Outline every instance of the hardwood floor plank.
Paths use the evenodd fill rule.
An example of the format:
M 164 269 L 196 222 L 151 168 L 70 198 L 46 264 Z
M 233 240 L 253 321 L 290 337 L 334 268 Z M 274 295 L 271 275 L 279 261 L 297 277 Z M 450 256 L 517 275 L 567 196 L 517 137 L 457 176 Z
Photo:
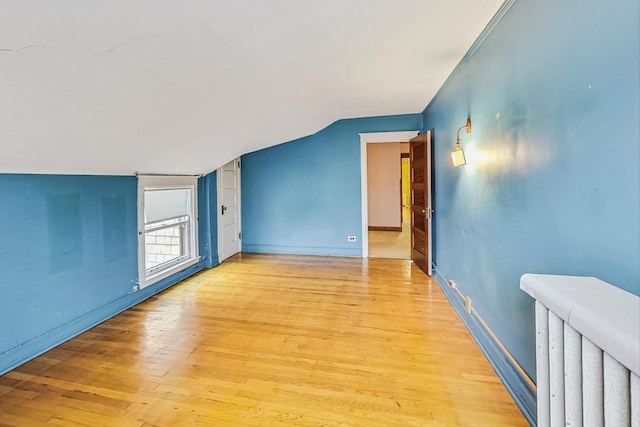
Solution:
M 172 426 L 177 425 L 244 426 L 524 426 L 528 424 L 436 284 L 408 261 L 395 260 L 249 254 L 241 254 L 210 270 L 204 271 L 0 377 L 0 425 Z

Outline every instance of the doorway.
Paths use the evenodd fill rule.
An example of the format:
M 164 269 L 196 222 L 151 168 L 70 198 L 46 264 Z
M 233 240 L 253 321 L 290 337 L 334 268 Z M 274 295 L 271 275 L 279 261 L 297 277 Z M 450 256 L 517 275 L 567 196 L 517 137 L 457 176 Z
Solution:
M 240 215 L 241 211 L 240 200 L 240 159 L 238 158 L 226 164 L 217 170 L 218 210 L 218 251 L 219 263 L 241 251 L 241 220 Z
M 409 142 L 393 142 L 389 143 L 373 144 L 368 147 L 368 204 L 369 224 L 368 229 L 369 251 L 369 257 L 375 258 L 410 259 L 411 253 L 409 188 L 410 184 L 409 169 Z M 403 165 L 405 170 L 403 175 Z
M 402 164 L 402 148 L 408 152 L 408 141 L 417 135 L 418 131 L 407 131 L 405 132 L 385 132 L 360 134 L 361 140 L 362 235 L 362 245 L 363 257 L 382 257 L 406 259 L 410 259 L 411 248 L 410 225 L 404 225 L 406 216 L 404 205 L 408 196 L 403 197 Z M 374 165 L 370 168 L 368 160 L 370 151 L 375 151 L 378 146 L 382 147 L 386 145 L 391 154 L 387 154 L 387 159 L 392 162 L 381 168 Z M 393 169 L 395 175 L 389 179 L 382 193 L 372 192 L 369 187 L 372 177 L 376 179 L 381 178 L 389 169 Z M 380 215 L 370 209 L 370 205 L 384 208 L 384 213 Z M 407 233 L 403 233 L 403 229 L 407 229 Z M 404 147 L 399 143 L 405 143 Z

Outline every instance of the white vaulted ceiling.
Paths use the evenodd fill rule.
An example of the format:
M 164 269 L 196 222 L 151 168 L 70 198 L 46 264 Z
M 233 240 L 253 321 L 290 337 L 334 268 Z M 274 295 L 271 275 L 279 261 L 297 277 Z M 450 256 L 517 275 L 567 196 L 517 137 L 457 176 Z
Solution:
M 421 112 L 500 6 L 502 0 L 293 0 L 58 0 L 0 0 L 0 173 L 124 174 L 143 173 L 207 173 L 239 155 L 317 132 L 337 119 Z

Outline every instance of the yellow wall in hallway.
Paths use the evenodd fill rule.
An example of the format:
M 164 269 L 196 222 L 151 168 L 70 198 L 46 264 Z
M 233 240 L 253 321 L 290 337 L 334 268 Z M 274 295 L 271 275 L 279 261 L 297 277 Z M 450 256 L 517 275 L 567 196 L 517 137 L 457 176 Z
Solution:
M 410 207 L 411 203 L 410 196 L 410 158 L 402 158 L 401 173 L 402 185 L 402 193 L 403 215 L 403 222 L 410 222 Z

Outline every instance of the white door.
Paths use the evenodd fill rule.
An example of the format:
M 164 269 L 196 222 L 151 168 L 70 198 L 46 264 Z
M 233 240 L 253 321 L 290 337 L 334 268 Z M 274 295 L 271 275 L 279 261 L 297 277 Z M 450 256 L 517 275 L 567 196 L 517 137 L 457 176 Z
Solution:
M 240 159 L 235 159 L 217 170 L 218 204 L 218 245 L 219 263 L 241 251 L 241 231 L 240 208 Z

